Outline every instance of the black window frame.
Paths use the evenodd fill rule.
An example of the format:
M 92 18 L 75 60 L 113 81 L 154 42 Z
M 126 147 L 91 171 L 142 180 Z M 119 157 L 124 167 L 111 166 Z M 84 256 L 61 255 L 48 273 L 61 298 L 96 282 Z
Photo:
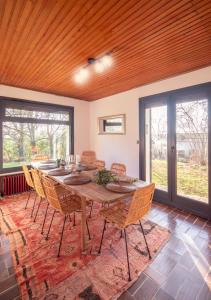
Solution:
M 69 134 L 69 148 L 70 154 L 74 154 L 74 107 L 55 104 L 52 104 L 34 101 L 22 99 L 8 97 L 0 96 L 0 174 L 16 172 L 20 171 L 22 167 L 3 168 L 3 122 L 8 121 L 23 123 L 49 124 L 56 124 L 67 125 L 70 127 Z M 6 108 L 14 108 L 18 109 L 19 108 L 33 110 L 38 111 L 51 112 L 55 111 L 55 113 L 58 111 L 63 111 L 69 113 L 69 120 L 67 121 L 52 120 L 44 119 L 39 119 L 22 117 L 10 117 L 5 115 Z

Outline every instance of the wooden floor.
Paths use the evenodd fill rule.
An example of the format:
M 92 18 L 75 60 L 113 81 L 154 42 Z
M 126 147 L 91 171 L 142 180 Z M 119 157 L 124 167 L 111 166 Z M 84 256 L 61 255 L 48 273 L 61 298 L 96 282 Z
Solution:
M 132 287 L 119 298 L 119 300 L 130 300 L 134 299 L 141 300 L 169 300 L 173 299 L 182 300 L 206 300 L 211 299 L 211 230 L 211 222 L 205 220 L 179 210 L 155 203 L 148 218 L 153 221 L 171 230 L 172 235 L 170 240 L 146 270 L 141 275 Z M 9 250 L 9 244 L 6 236 L 0 233 L 0 300 L 20 299 Z M 3 252 L 3 243 L 7 250 Z

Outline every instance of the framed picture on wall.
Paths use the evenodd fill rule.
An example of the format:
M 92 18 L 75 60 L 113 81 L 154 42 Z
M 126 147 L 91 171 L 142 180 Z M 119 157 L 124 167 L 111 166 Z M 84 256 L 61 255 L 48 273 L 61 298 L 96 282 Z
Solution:
M 100 117 L 98 118 L 98 122 L 99 134 L 104 135 L 102 134 L 111 135 L 122 135 L 126 133 L 126 119 L 125 114 L 121 114 L 117 115 L 114 115 L 110 116 Z

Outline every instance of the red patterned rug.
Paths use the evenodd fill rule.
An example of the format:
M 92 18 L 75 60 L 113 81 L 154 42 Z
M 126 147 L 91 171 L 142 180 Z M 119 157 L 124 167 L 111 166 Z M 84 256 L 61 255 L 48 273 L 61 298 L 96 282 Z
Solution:
M 63 217 L 58 213 L 54 219 L 48 242 L 45 239 L 45 235 L 41 235 L 41 226 L 46 207 L 46 201 L 42 204 L 35 224 L 30 217 L 31 212 L 32 200 L 29 208 L 25 210 L 24 208 L 28 194 L 26 193 L 20 195 L 6 198 L 0 202 L 0 229 L 9 237 L 10 243 L 10 248 L 22 299 L 52 299 L 65 299 L 69 300 L 76 299 L 91 299 L 95 300 L 106 299 L 116 299 L 122 293 L 137 279 L 139 275 L 147 266 L 150 262 L 146 250 L 144 241 L 139 226 L 130 226 L 127 231 L 128 233 L 129 255 L 133 282 L 128 282 L 126 258 L 124 239 L 120 237 L 120 232 L 112 225 L 108 223 L 104 238 L 101 255 L 97 254 L 103 227 L 103 221 L 99 214 L 99 207 L 95 206 L 92 218 L 88 220 L 92 240 L 88 242 L 88 250 L 87 255 L 82 255 L 80 247 L 80 213 L 76 217 L 76 226 L 74 227 L 71 221 L 66 222 L 60 258 L 57 258 L 57 254 L 63 221 Z M 144 223 L 144 228 L 150 249 L 153 257 L 159 251 L 169 238 L 170 234 L 167 230 L 147 220 Z M 49 211 L 45 232 L 48 226 L 52 211 Z

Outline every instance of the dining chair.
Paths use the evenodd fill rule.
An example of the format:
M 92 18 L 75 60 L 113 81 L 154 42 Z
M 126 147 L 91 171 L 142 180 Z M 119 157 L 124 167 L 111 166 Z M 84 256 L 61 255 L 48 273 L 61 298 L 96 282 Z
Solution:
M 64 217 L 64 220 L 61 234 L 60 239 L 59 248 L 57 256 L 59 257 L 62 243 L 63 235 L 65 227 L 66 220 L 69 215 L 70 218 L 70 214 L 81 211 L 81 198 L 77 195 L 74 194 L 70 192 L 69 193 L 59 184 L 47 176 L 42 176 L 42 180 L 46 196 L 48 201 L 50 205 L 54 210 L 52 216 L 49 226 L 47 234 L 45 239 L 48 240 L 48 238 L 54 217 L 56 212 L 60 212 Z M 89 239 L 91 239 L 87 220 L 86 218 L 87 233 L 88 232 Z
M 96 170 L 101 170 L 105 169 L 105 161 L 101 160 L 97 160 L 94 162 L 94 166 L 98 169 Z
M 105 169 L 105 161 L 101 160 L 96 160 L 94 163 L 94 165 L 97 169 L 99 171 Z M 89 218 L 91 218 L 94 204 L 94 201 L 90 200 L 90 207 Z
M 36 189 L 34 187 L 34 183 L 31 176 L 31 170 L 28 169 L 27 165 L 23 165 L 22 167 L 27 184 L 30 188 L 29 193 L 25 207 L 26 210 L 28 205 L 32 192 Z M 31 218 L 32 217 L 35 205 L 37 195 L 35 195 L 34 203 L 33 206 L 31 214 Z
M 150 210 L 154 192 L 155 186 L 153 183 L 145 187 L 137 189 L 132 197 L 131 202 L 127 204 L 121 202 L 107 208 L 105 208 L 100 211 L 100 215 L 104 217 L 104 225 L 99 248 L 99 254 L 101 253 L 101 249 L 105 230 L 107 222 L 114 224 L 117 228 L 121 230 L 121 238 L 122 236 L 122 231 L 124 231 L 124 235 L 125 241 L 126 251 L 128 270 L 128 276 L 129 274 L 128 280 L 131 281 L 130 267 L 129 260 L 127 240 L 126 228 L 131 225 L 140 225 L 141 229 L 145 242 L 149 257 L 151 260 L 151 255 L 149 247 L 146 238 L 144 230 L 142 225 L 141 220 Z M 139 224 L 136 223 L 139 222 Z
M 49 160 L 49 156 L 47 155 L 34 155 L 36 156 L 32 157 L 32 161 L 38 161 Z
M 40 206 L 42 201 L 44 201 L 46 198 L 45 192 L 43 186 L 41 178 L 41 174 L 39 170 L 37 169 L 32 169 L 31 172 L 34 184 L 34 187 L 36 192 L 40 199 L 37 209 L 36 214 L 35 212 L 34 222 L 35 222 L 37 217 Z M 47 214 L 49 205 L 49 204 L 46 200 L 47 204 L 46 209 L 43 221 L 41 230 L 41 234 L 43 234 L 44 227 Z
M 94 151 L 90 151 L 91 150 L 87 151 L 83 151 L 81 157 L 81 163 L 87 165 L 93 165 L 96 160 L 96 153 Z
M 124 164 L 120 163 L 112 163 L 111 168 L 111 172 L 115 174 L 116 175 L 122 176 L 126 175 L 126 166 Z

